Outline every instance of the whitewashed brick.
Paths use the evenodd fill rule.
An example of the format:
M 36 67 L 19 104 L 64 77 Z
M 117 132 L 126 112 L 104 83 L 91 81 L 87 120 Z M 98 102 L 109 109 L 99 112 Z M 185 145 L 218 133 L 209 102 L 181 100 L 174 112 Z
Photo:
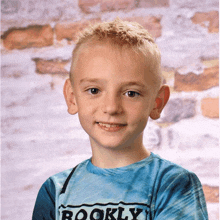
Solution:
M 169 100 L 165 108 L 164 109 L 163 116 L 160 121 L 163 122 L 177 122 L 183 119 L 190 118 L 194 117 L 196 114 L 196 100 L 194 99 L 187 99 L 175 98 L 177 99 L 173 99 Z
M 196 149 L 210 148 L 210 149 L 219 145 L 218 133 L 219 129 L 219 125 L 217 120 L 213 121 L 214 120 L 209 120 L 201 117 L 197 117 L 193 119 L 183 120 L 167 128 L 168 144 L 170 148 L 177 148 L 185 150 L 189 149 L 198 148 Z
M 146 148 L 150 150 L 153 149 L 159 149 L 161 146 L 162 139 L 161 128 L 155 124 L 151 122 L 148 122 L 148 124 L 144 131 L 143 139 L 143 143 Z

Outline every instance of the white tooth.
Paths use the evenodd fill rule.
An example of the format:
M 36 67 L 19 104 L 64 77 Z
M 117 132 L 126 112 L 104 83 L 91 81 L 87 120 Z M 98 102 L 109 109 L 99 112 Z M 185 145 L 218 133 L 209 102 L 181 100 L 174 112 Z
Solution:
M 98 123 L 102 126 L 108 127 L 106 128 L 114 127 L 118 127 L 120 125 L 112 124 L 99 123 L 101 122 Z

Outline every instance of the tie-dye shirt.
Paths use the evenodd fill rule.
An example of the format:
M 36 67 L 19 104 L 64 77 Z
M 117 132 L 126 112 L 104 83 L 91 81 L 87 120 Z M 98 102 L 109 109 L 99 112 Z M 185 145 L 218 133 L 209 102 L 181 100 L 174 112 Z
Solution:
M 49 178 L 42 186 L 38 194 L 33 214 L 33 220 L 102 220 L 175 220 L 179 219 L 190 220 L 204 220 L 208 218 L 205 199 L 201 184 L 197 176 L 193 173 L 175 164 L 161 158 L 158 155 L 151 153 L 151 155 L 143 160 L 124 167 L 109 169 L 104 169 L 94 166 L 89 159 L 81 163 L 75 168 L 57 174 Z

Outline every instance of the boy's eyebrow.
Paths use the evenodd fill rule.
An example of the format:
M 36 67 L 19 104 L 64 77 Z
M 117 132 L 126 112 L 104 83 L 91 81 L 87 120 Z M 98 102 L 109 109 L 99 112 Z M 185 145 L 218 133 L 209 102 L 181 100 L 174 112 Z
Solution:
M 123 85 L 125 86 L 129 86 L 136 85 L 140 87 L 145 88 L 146 87 L 143 83 L 135 81 L 131 81 L 131 82 L 124 83 Z
M 104 79 L 92 78 L 86 78 L 88 77 L 81 79 L 79 83 L 80 84 L 84 83 L 85 82 L 103 82 L 108 81 Z M 131 82 L 126 82 L 122 83 L 122 86 L 131 86 L 135 85 L 140 87 L 142 88 L 146 88 L 146 87 L 143 83 L 135 81 L 129 81 Z
M 86 78 L 88 77 L 81 79 L 79 83 L 80 84 L 84 83 L 85 82 L 100 82 L 105 81 L 105 80 L 94 78 Z

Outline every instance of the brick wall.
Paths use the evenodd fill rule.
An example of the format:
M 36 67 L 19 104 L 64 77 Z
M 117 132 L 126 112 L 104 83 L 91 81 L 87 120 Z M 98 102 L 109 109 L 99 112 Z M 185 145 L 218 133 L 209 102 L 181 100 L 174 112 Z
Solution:
M 148 29 L 155 39 L 162 53 L 162 69 L 165 83 L 171 87 L 171 97 L 160 119 L 156 121 L 150 120 L 144 135 L 144 142 L 147 147 L 163 157 L 173 161 L 196 173 L 202 182 L 208 206 L 209 215 L 211 220 L 218 219 L 219 190 L 218 185 L 218 170 L 219 146 L 218 142 L 219 98 L 219 63 L 218 56 L 219 22 L 218 1 L 194 0 L 181 1 L 177 0 L 84 0 L 73 1 L 67 0 L 60 1 L 56 0 L 45 1 L 34 0 L 2 0 L 1 5 L 1 12 L 2 20 L 1 24 L 2 82 L 2 172 L 3 180 L 2 189 L 3 204 L 2 219 L 8 220 L 15 216 L 19 219 L 29 220 L 38 188 L 48 176 L 68 168 L 91 155 L 87 136 L 81 128 L 77 116 L 68 116 L 62 93 L 62 87 L 70 67 L 71 54 L 77 34 L 85 27 L 96 22 L 112 20 L 118 16 L 123 20 L 136 21 Z

